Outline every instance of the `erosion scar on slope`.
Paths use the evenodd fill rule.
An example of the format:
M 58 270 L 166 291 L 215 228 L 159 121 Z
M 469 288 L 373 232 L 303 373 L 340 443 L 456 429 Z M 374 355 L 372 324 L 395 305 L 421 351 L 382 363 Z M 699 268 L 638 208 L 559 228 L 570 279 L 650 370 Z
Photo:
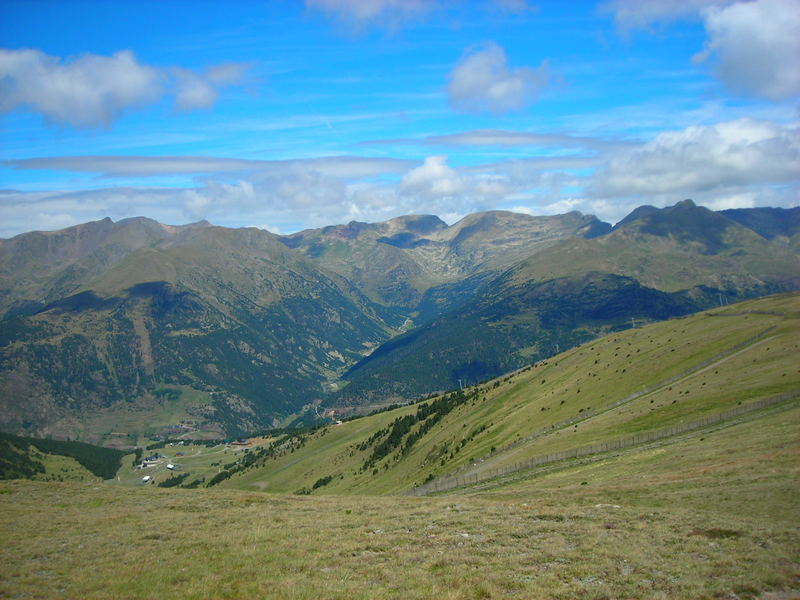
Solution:
M 142 316 L 137 316 L 132 319 L 135 332 L 139 340 L 139 347 L 145 372 L 148 377 L 152 377 L 154 372 L 153 367 L 154 363 L 148 330 Z

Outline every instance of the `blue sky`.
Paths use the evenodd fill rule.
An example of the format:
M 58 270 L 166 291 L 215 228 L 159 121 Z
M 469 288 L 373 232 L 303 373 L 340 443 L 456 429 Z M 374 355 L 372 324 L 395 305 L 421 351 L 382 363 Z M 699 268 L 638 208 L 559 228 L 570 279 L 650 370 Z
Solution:
M 48 2 L 4 0 L 0 7 L 0 238 L 31 230 L 52 230 L 108 216 L 115 220 L 142 215 L 175 225 L 205 218 L 218 225 L 260 227 L 283 233 L 353 220 L 376 221 L 410 213 L 433 213 L 452 223 L 472 211 L 500 209 L 541 215 L 578 210 L 614 222 L 642 203 L 665 207 L 688 197 L 711 208 L 800 205 L 800 2 L 796 0 L 701 0 L 521 1 L 324 0 L 253 2 Z

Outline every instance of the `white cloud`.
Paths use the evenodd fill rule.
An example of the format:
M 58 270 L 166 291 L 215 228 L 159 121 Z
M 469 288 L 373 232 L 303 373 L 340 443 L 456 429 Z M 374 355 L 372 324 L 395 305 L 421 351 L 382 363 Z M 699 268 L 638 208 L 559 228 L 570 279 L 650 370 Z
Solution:
M 634 29 L 647 28 L 654 24 L 665 23 L 688 18 L 697 18 L 702 10 L 715 6 L 721 6 L 735 2 L 736 0 L 611 0 L 603 5 L 602 9 L 613 13 L 617 26 L 623 31 Z
M 751 208 L 755 207 L 758 196 L 757 192 L 751 192 L 734 193 L 715 198 L 705 203 L 706 207 L 716 211 L 728 209 L 732 209 Z
M 175 68 L 171 69 L 175 82 L 175 107 L 181 111 L 189 111 L 197 109 L 206 109 L 212 107 L 217 101 L 220 88 L 241 83 L 249 66 L 242 63 L 225 63 L 207 69 L 201 74 L 185 69 Z
M 562 214 L 581 209 L 585 205 L 586 201 L 584 199 L 568 197 L 569 198 L 562 198 L 554 202 L 541 206 L 541 212 L 545 214 Z
M 306 0 L 306 6 L 311 9 L 319 11 L 332 17 L 337 21 L 354 31 L 361 31 L 370 27 L 388 28 L 392 30 L 423 17 L 436 8 L 439 3 L 431 0 Z
M 797 0 L 683 0 L 679 2 L 672 0 L 613 0 L 604 6 L 614 14 L 616 22 L 622 30 L 646 28 L 654 24 L 689 18 L 702 20 L 708 36 L 704 49 L 693 57 L 695 63 L 710 62 L 713 74 L 734 93 L 765 98 L 774 101 L 789 99 L 800 95 L 800 7 Z
M 107 177 L 155 176 L 185 174 L 198 174 L 285 171 L 289 169 L 311 170 L 322 174 L 350 179 L 403 172 L 417 162 L 409 160 L 352 156 L 322 157 L 310 159 L 272 160 L 254 160 L 217 157 L 191 156 L 110 156 L 80 156 L 46 157 L 1 161 L 0 164 L 22 170 L 46 169 L 85 173 L 94 173 Z
M 447 156 L 431 156 L 426 158 L 424 164 L 408 172 L 403 178 L 400 185 L 401 193 L 427 197 L 441 197 L 454 196 L 464 192 L 465 184 L 460 174 L 446 164 Z
M 662 133 L 638 149 L 620 152 L 596 173 L 590 188 L 594 195 L 602 197 L 662 193 L 687 194 L 728 186 L 759 184 L 768 185 L 800 181 L 800 130 L 796 127 L 745 118 L 709 126 L 693 126 L 681 131 Z
M 326 157 L 305 160 L 253 161 L 207 157 L 65 157 L 31 159 L 6 163 L 19 168 L 60 169 L 125 177 L 161 173 L 195 173 L 194 184 L 183 188 L 115 187 L 77 192 L 0 192 L 0 237 L 36 229 L 49 229 L 109 217 L 115 219 L 144 215 L 165 223 L 181 223 L 204 218 L 219 225 L 236 226 L 264 223 L 283 232 L 356 220 L 374 222 L 406 214 L 436 214 L 450 222 L 475 210 L 508 209 L 535 214 L 553 214 L 577 210 L 614 223 L 641 204 L 666 206 L 688 197 L 711 208 L 762 206 L 795 206 L 800 204 L 800 132 L 797 127 L 764 120 L 740 119 L 707 126 L 695 126 L 663 133 L 636 147 L 608 147 L 595 156 L 535 157 L 464 166 L 450 165 L 446 156 L 428 156 L 423 162 L 361 157 Z
M 537 69 L 526 67 L 509 68 L 505 51 L 498 45 L 491 43 L 479 49 L 474 49 L 466 54 L 450 74 L 450 79 L 447 90 L 450 104 L 456 109 L 468 112 L 488 111 L 492 113 L 503 113 L 522 109 L 533 103 L 537 98 L 542 88 L 547 84 L 549 77 L 547 65 L 544 61 Z
M 636 142 L 621 138 L 610 137 L 593 137 L 573 135 L 561 133 L 541 133 L 530 131 L 494 129 L 478 129 L 448 134 L 414 138 L 379 139 L 360 142 L 355 146 L 402 145 L 456 147 L 469 147 L 469 146 L 506 148 L 523 147 L 553 147 L 558 152 L 562 150 L 586 149 L 593 151 L 602 151 L 636 145 Z
M 48 55 L 36 49 L 12 50 L 0 49 L 0 112 L 5 113 L 21 109 L 41 114 L 48 122 L 82 128 L 108 126 L 127 111 L 159 102 L 167 92 L 170 81 L 174 81 L 176 106 L 182 110 L 209 107 L 216 101 L 219 88 L 240 82 L 246 66 L 232 63 L 210 68 L 202 75 L 183 69 L 160 69 L 140 63 L 130 50 L 122 50 L 110 56 L 87 54 L 68 59 Z
M 172 71 L 175 78 L 175 106 L 178 111 L 188 111 L 208 108 L 216 102 L 217 98 L 217 90 L 211 82 L 194 72 L 184 69 L 176 68 Z
M 486 129 L 467 131 L 453 134 L 427 137 L 423 141 L 427 145 L 483 146 L 498 146 L 503 147 L 526 146 L 550 146 L 572 148 L 580 147 L 587 148 L 602 148 L 622 145 L 626 143 L 618 140 L 577 136 L 562 134 L 554 134 L 509 130 Z
M 162 93 L 164 75 L 158 70 L 139 63 L 130 51 L 120 51 L 109 57 L 88 54 L 64 62 L 57 57 L 49 56 L 38 50 L 0 50 L 0 111 L 7 112 L 23 107 L 41 114 L 50 122 L 69 124 L 76 127 L 91 127 L 109 124 L 128 109 L 158 101 Z
M 800 96 L 800 4 L 795 0 L 759 0 L 755 2 L 739 3 L 723 7 L 712 7 L 704 12 L 704 21 L 709 37 L 705 50 L 696 56 L 697 61 L 711 61 L 714 74 L 734 92 L 766 98 L 775 101 Z

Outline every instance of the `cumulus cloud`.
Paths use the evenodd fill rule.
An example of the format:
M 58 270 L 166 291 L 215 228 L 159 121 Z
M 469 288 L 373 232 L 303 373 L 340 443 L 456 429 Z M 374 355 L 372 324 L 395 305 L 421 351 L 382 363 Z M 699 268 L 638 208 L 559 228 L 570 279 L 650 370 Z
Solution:
M 755 2 L 738 3 L 722 7 L 712 7 L 703 12 L 705 25 L 709 37 L 705 50 L 694 57 L 697 62 L 710 61 L 715 75 L 728 87 L 737 93 L 756 96 L 778 101 L 800 95 L 800 7 L 796 0 L 760 0 Z
M 400 185 L 401 192 L 420 196 L 435 197 L 444 197 L 458 195 L 464 191 L 465 184 L 460 174 L 446 164 L 447 156 L 431 156 L 426 158 L 424 164 L 408 172 L 403 178 Z
M 123 114 L 131 110 L 159 102 L 173 83 L 176 107 L 182 110 L 209 107 L 216 101 L 218 90 L 226 86 L 239 83 L 247 66 L 231 63 L 213 67 L 201 74 L 183 69 L 160 69 L 140 63 L 130 50 L 122 50 L 110 56 L 87 54 L 67 59 L 48 55 L 36 49 L 12 50 L 0 49 L 0 112 L 5 113 L 21 109 L 38 113 L 51 123 L 68 125 L 79 128 L 90 128 L 108 126 Z
M 648 28 L 652 25 L 688 18 L 702 20 L 708 37 L 704 49 L 693 57 L 695 63 L 709 62 L 714 75 L 733 92 L 777 101 L 800 96 L 800 11 L 796 0 L 685 0 L 678 2 L 671 0 L 614 0 L 605 5 L 614 15 L 617 24 L 622 30 Z
M 436 212 L 440 215 L 462 215 L 479 210 L 484 210 L 493 207 L 514 190 L 514 183 L 507 175 L 492 168 L 484 169 L 478 167 L 455 169 L 447 165 L 447 156 L 428 156 L 422 165 L 406 172 L 394 194 L 397 196 L 395 204 L 411 209 L 403 212 Z
M 709 126 L 693 126 L 681 131 L 662 133 L 640 148 L 619 153 L 596 173 L 590 189 L 597 196 L 626 196 L 640 194 L 691 194 L 722 187 L 761 184 L 783 184 L 800 181 L 800 130 L 796 127 L 745 118 Z
M 161 97 L 164 74 L 158 70 L 139 63 L 131 51 L 120 51 L 111 56 L 85 55 L 66 62 L 37 50 L 2 50 L 0 55 L 0 111 L 7 112 L 23 107 L 41 114 L 50 122 L 69 124 L 78 127 L 90 127 L 109 124 L 122 113 L 130 108 L 155 102 Z
M 536 69 L 528 67 L 509 67 L 505 51 L 498 45 L 491 43 L 468 52 L 450 74 L 447 90 L 450 104 L 458 110 L 469 112 L 479 112 L 486 111 L 497 114 L 523 109 L 534 102 L 549 79 L 548 67 L 545 61 Z
M 175 82 L 175 107 L 180 111 L 189 111 L 197 109 L 206 109 L 212 107 L 217 101 L 220 89 L 232 85 L 236 85 L 242 82 L 249 65 L 241 63 L 225 63 L 207 69 L 201 74 L 185 69 L 175 68 L 171 69 Z

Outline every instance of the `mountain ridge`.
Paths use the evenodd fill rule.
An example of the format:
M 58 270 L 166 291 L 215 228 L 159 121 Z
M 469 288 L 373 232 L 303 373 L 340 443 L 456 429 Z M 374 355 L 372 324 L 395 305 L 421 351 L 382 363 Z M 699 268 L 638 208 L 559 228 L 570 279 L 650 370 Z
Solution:
M 278 425 L 305 408 L 306 419 L 313 419 L 319 404 L 363 410 L 365 405 L 401 401 L 512 370 L 610 330 L 628 327 L 631 320 L 655 320 L 753 296 L 800 287 L 796 221 L 781 222 L 782 210 L 734 213 L 735 219 L 685 201 L 663 209 L 641 206 L 614 227 L 579 212 L 537 218 L 499 210 L 475 213 L 450 226 L 434 215 L 409 215 L 378 223 L 348 223 L 281 236 L 255 228 L 230 229 L 201 222 L 173 227 L 140 217 L 115 222 L 106 219 L 50 233 L 35 232 L 0 241 L 0 399 L 4 429 L 14 433 L 78 437 L 101 442 L 119 428 L 140 436 L 160 434 L 178 418 L 193 422 L 195 435 L 232 434 Z
M 550 356 L 556 347 L 574 345 L 610 328 L 630 327 L 631 319 L 651 320 L 695 312 L 721 303 L 800 288 L 800 256 L 785 246 L 771 243 L 755 232 L 733 220 L 686 200 L 667 208 L 640 207 L 604 236 L 563 240 L 512 266 L 453 310 L 384 345 L 346 372 L 347 386 L 325 401 L 333 406 L 354 406 L 383 394 L 403 398 L 415 397 L 455 386 L 461 381 L 475 382 Z M 663 313 L 641 311 L 641 297 L 649 297 L 654 307 L 664 303 L 672 308 Z M 557 312 L 568 307 L 587 319 L 567 325 Z M 590 318 L 598 305 L 611 302 L 602 321 Z M 566 291 L 570 288 L 583 290 L 577 296 Z M 470 331 L 480 332 L 472 343 Z M 620 286 L 611 281 L 630 284 Z

